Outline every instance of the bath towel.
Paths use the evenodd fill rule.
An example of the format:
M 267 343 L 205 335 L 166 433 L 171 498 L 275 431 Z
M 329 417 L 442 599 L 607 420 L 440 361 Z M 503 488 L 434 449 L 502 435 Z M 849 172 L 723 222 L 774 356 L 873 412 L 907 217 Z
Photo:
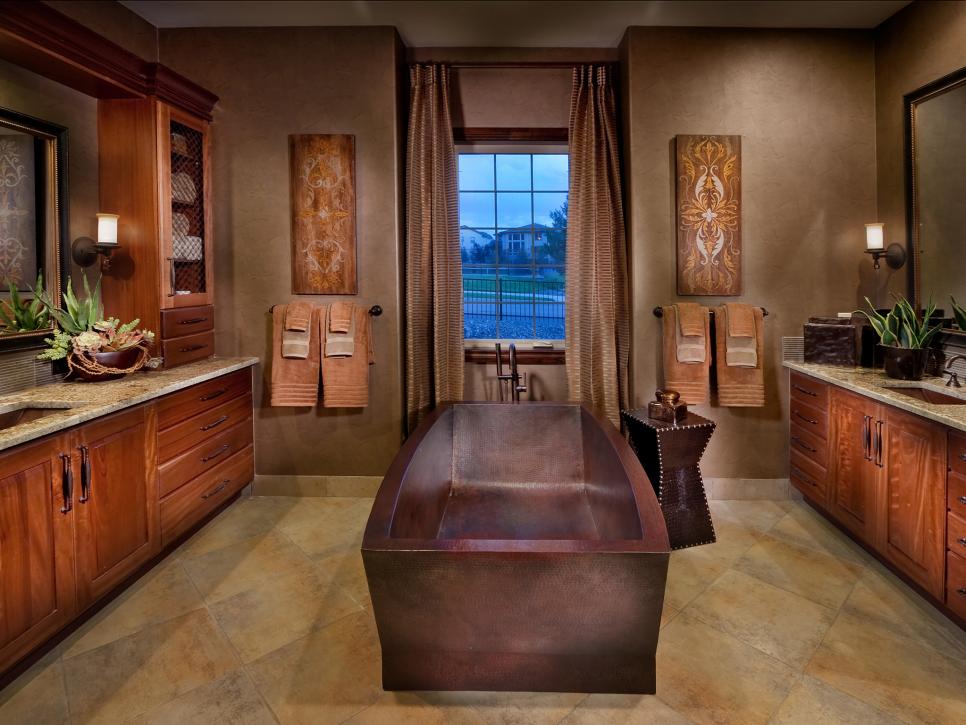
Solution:
M 762 407 L 765 401 L 764 379 L 763 324 L 763 314 L 761 308 L 753 308 L 755 334 L 754 338 L 757 363 L 755 367 L 748 367 L 731 365 L 727 363 L 728 311 L 723 305 L 716 310 L 716 347 L 717 401 L 719 405 L 731 407 Z
M 282 334 L 282 357 L 290 359 L 306 359 L 309 355 L 310 338 L 311 338 L 310 324 L 313 306 L 306 302 L 297 302 L 285 305 L 284 322 L 284 328 Z
M 757 367 L 758 358 L 757 353 L 757 337 L 755 333 L 754 316 L 754 310 L 750 305 L 735 303 L 726 303 L 724 309 L 727 319 L 726 364 L 735 367 Z
M 308 353 L 305 359 L 292 359 L 283 357 L 282 344 L 286 305 L 276 305 L 273 310 L 273 340 L 270 400 L 273 407 L 310 407 L 315 405 L 318 399 L 321 346 L 319 335 L 319 319 L 324 319 L 324 308 L 313 308 L 310 319 Z
M 663 351 L 665 388 L 678 391 L 681 395 L 681 400 L 689 404 L 707 403 L 709 397 L 710 349 L 710 321 L 706 309 L 704 316 L 704 360 L 700 362 L 682 362 L 678 360 L 676 338 L 678 331 L 677 314 L 674 306 L 663 307 Z
M 324 341 L 324 347 L 323 356 L 328 357 L 349 357 L 354 354 L 356 330 L 355 321 L 353 317 L 353 305 L 349 304 L 347 319 L 348 324 L 344 325 L 341 320 L 334 324 L 332 318 L 335 313 L 334 304 L 329 307 L 328 318 L 322 326 L 322 334 Z M 332 327 L 343 327 L 347 328 L 343 331 L 334 331 Z M 336 303 L 344 306 L 347 303 Z
M 343 333 L 348 332 L 351 324 L 353 313 L 354 304 L 350 302 L 335 302 L 330 307 L 330 316 L 328 329 L 332 332 Z
M 369 389 L 369 365 L 373 363 L 371 323 L 367 308 L 353 304 L 351 326 L 354 330 L 354 353 L 350 356 L 322 356 L 322 374 L 323 406 L 327 408 L 348 407 L 364 407 L 368 405 Z M 320 322 L 320 327 L 327 326 L 324 316 Z
M 675 343 L 677 359 L 679 363 L 704 363 L 707 358 L 707 351 L 706 324 L 708 316 L 708 310 L 699 304 L 693 303 L 678 303 L 674 305 L 678 321 L 675 331 Z

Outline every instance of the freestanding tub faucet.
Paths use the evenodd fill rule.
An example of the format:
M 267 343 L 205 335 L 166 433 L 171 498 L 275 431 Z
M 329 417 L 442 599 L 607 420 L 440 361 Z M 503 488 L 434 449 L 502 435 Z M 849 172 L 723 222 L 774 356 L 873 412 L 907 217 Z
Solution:
M 953 386 L 958 388 L 961 387 L 957 372 L 951 369 L 953 363 L 958 360 L 966 360 L 966 355 L 960 354 L 956 354 L 949 358 L 946 362 L 942 375 L 948 375 L 949 379 L 946 383 L 947 387 Z
M 517 367 L 516 348 L 514 343 L 509 343 L 509 374 L 504 373 L 502 358 L 502 348 L 501 343 L 495 343 L 497 378 L 499 382 L 500 394 L 500 398 L 501 402 L 506 402 L 503 381 L 509 381 L 510 387 L 511 398 L 513 402 L 520 402 L 520 393 L 527 391 L 526 373 L 520 374 Z

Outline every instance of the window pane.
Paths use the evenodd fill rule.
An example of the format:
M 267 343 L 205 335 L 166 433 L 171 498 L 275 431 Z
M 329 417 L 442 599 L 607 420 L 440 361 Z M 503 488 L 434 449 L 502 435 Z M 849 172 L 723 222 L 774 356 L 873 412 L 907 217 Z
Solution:
M 496 167 L 497 189 L 503 191 L 524 190 L 528 192 L 531 188 L 531 156 L 527 154 L 501 154 L 496 156 Z
M 463 277 L 464 311 L 464 337 L 468 339 L 490 339 L 498 337 L 497 324 L 496 286 L 497 282 L 496 269 L 492 268 L 474 268 L 464 269 Z
M 460 230 L 460 237 L 462 261 L 464 265 L 481 264 L 487 263 L 492 264 L 496 262 L 496 234 L 494 229 L 478 229 L 462 226 Z
M 488 192 L 460 192 L 460 226 L 475 228 L 492 228 L 495 224 L 494 195 Z
M 529 265 L 531 261 L 532 249 L 531 230 L 528 226 L 520 229 L 500 230 L 498 232 L 501 265 Z
M 567 193 L 551 193 L 544 192 L 533 194 L 533 214 L 535 223 L 550 226 L 566 226 L 567 202 Z
M 471 190 L 478 191 L 494 189 L 493 154 L 459 154 L 458 165 L 458 181 L 460 190 Z
M 533 191 L 565 191 L 569 189 L 569 156 L 565 154 L 542 154 L 533 156 Z
M 512 193 L 497 193 L 497 226 L 504 227 L 513 227 L 530 226 L 532 218 L 531 201 L 532 195 L 528 193 L 510 192 Z
M 545 230 L 544 240 L 535 240 L 534 253 L 534 260 L 536 264 L 564 265 L 566 261 L 566 228 L 553 227 Z

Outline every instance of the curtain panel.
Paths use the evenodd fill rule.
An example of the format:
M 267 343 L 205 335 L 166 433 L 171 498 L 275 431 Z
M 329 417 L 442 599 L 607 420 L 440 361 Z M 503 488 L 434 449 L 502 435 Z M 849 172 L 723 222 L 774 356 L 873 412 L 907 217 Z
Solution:
M 570 168 L 566 282 L 566 366 L 570 398 L 587 404 L 619 427 L 621 409 L 627 407 L 629 336 L 626 249 L 615 100 L 611 70 L 606 66 L 587 65 L 574 68 L 569 126 Z
M 464 374 L 462 280 L 459 228 L 457 163 L 450 112 L 449 70 L 444 65 L 411 65 L 411 87 L 406 166 L 406 265 L 405 272 L 407 425 L 410 432 L 437 403 L 462 399 Z

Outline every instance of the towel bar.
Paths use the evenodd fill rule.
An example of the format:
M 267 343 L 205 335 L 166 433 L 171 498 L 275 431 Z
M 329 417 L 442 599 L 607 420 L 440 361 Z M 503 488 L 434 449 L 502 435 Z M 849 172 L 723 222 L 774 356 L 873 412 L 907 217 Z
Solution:
M 653 309 L 653 313 L 656 317 L 660 318 L 664 315 L 662 306 L 658 306 Z M 761 308 L 763 316 L 767 316 L 769 314 L 767 310 L 763 307 Z M 709 313 L 713 319 L 714 316 L 714 311 L 711 309 L 709 309 Z
M 377 304 L 370 307 L 368 311 L 368 315 L 375 317 L 381 316 L 383 313 L 383 308 Z M 270 314 L 274 311 L 275 305 L 272 305 L 268 311 Z

